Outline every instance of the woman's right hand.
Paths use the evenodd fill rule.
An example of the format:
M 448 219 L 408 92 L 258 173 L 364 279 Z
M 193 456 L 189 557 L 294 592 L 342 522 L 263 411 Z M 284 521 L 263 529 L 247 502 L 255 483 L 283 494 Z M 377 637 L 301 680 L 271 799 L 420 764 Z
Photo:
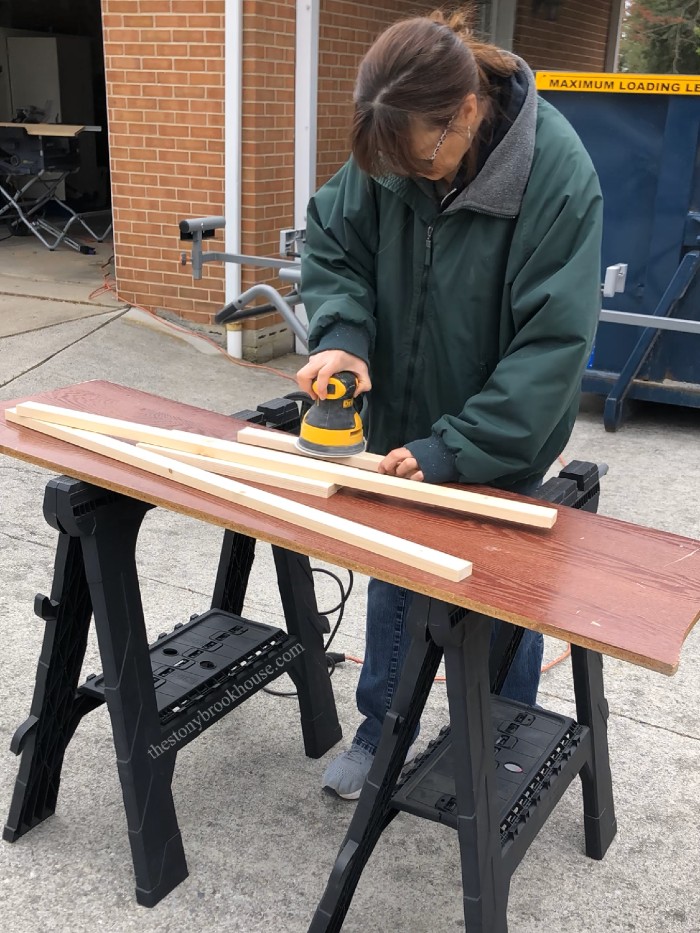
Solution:
M 355 396 L 372 389 L 367 364 L 359 358 L 340 350 L 328 350 L 312 355 L 306 365 L 296 373 L 296 377 L 300 388 L 313 397 L 317 395 L 320 399 L 326 399 L 328 380 L 338 372 L 348 371 L 354 373 L 358 383 Z M 312 384 L 315 380 L 317 384 L 315 394 L 312 389 Z

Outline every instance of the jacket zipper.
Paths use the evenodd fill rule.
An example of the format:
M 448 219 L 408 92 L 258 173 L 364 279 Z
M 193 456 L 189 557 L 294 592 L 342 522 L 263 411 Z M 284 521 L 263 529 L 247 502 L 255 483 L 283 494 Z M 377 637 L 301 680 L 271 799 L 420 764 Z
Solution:
M 409 357 L 408 373 L 401 417 L 399 437 L 402 444 L 406 442 L 406 435 L 418 349 L 423 320 L 425 315 L 425 309 L 428 273 L 432 262 L 433 234 L 436 222 L 435 220 L 427 227 L 426 236 L 424 258 L 419 294 L 414 334 Z
M 428 226 L 426 234 L 424 258 L 414 334 L 409 357 L 408 373 L 401 417 L 399 438 L 401 444 L 406 443 L 406 437 L 417 357 L 420 334 L 425 313 L 428 274 L 432 263 L 433 236 L 438 217 Z M 469 208 L 473 213 L 496 216 L 488 212 L 473 208 Z M 504 219 L 515 219 L 515 216 L 499 215 Z

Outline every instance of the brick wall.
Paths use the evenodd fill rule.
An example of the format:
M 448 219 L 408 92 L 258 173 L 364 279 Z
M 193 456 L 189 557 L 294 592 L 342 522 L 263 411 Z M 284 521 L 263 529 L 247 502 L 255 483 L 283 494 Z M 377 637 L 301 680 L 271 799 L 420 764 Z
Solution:
M 533 6 L 530 0 L 521 0 L 518 5 L 514 37 L 514 51 L 523 57 L 533 69 L 554 69 L 604 71 L 612 4 L 612 0 L 562 0 L 555 21 L 549 21 L 546 16 L 546 0 L 537 14 L 533 13 Z
M 208 323 L 223 301 L 223 268 L 209 265 L 202 283 L 193 283 L 190 268 L 180 268 L 177 223 L 181 217 L 223 213 L 224 157 L 224 0 L 102 0 L 117 287 L 123 298 L 148 308 L 163 308 L 200 323 Z
M 381 31 L 401 17 L 425 12 L 439 5 L 419 0 L 383 0 L 377 3 L 342 0 L 320 0 L 319 68 L 318 85 L 318 119 L 317 182 L 322 185 L 347 159 L 349 148 L 348 140 L 352 107 L 352 95 L 358 66 L 368 48 Z

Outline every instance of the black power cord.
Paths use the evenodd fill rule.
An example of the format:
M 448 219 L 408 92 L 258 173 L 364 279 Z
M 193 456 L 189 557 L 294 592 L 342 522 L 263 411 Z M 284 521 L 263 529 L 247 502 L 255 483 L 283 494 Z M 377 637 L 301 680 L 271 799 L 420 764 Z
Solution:
M 323 573 L 335 580 L 340 590 L 340 602 L 330 610 L 324 611 L 319 615 L 327 616 L 338 612 L 338 617 L 326 643 L 324 649 L 329 667 L 329 675 L 331 677 L 337 665 L 345 662 L 345 654 L 338 652 L 329 652 L 328 649 L 336 635 L 338 631 L 344 615 L 345 606 L 353 588 L 354 578 L 352 571 L 348 570 L 349 579 L 346 589 L 338 575 L 324 568 L 311 568 L 313 573 Z M 279 691 L 264 687 L 262 692 L 281 697 L 297 697 L 297 691 Z

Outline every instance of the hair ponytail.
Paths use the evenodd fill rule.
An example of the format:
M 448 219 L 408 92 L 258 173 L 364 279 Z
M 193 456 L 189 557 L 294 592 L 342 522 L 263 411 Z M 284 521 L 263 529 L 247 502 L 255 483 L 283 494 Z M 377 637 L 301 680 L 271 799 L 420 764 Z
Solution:
M 446 15 L 442 10 L 435 10 L 426 17 L 429 21 L 449 29 L 468 47 L 475 59 L 484 92 L 489 88 L 489 74 L 501 77 L 506 77 L 517 70 L 517 64 L 513 57 L 496 46 L 479 40 L 474 34 L 474 23 L 477 11 L 474 5 L 461 7 Z

